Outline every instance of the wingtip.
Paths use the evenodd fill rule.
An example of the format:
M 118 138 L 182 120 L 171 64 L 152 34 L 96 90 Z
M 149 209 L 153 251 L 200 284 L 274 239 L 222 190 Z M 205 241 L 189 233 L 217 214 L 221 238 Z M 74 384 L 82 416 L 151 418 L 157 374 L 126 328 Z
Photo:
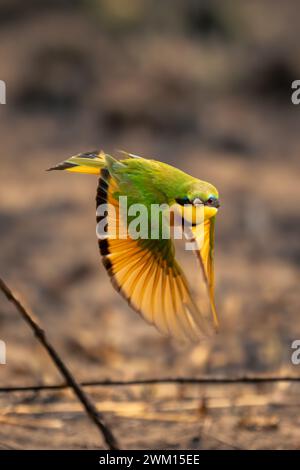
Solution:
M 218 318 L 217 318 L 215 310 L 214 309 L 213 320 L 213 325 L 215 333 L 218 334 L 220 330 L 220 324 Z

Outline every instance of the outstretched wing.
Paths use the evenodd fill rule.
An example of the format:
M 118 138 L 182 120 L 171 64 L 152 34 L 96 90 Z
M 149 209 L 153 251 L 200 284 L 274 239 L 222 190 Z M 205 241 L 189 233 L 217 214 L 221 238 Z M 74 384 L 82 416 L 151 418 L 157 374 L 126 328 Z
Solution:
M 210 302 L 211 311 L 215 328 L 219 329 L 219 323 L 215 305 L 214 294 L 214 243 L 215 221 L 215 217 L 205 220 L 202 224 L 192 228 L 193 238 L 196 243 L 195 253 L 200 263 L 203 273 L 204 279 L 207 285 Z
M 157 240 L 133 239 L 129 236 L 119 210 L 118 183 L 112 178 L 107 170 L 103 169 L 100 176 L 97 194 L 97 208 L 102 204 L 109 204 L 105 219 L 106 225 L 105 232 L 99 235 L 99 246 L 104 265 L 116 290 L 126 299 L 132 308 L 143 316 L 145 320 L 154 325 L 165 335 L 172 336 L 181 341 L 197 341 L 208 333 L 205 321 L 191 294 L 185 275 L 176 260 L 174 247 L 170 239 Z M 103 222 L 103 216 L 98 215 L 97 222 Z M 122 239 L 117 235 L 123 232 Z

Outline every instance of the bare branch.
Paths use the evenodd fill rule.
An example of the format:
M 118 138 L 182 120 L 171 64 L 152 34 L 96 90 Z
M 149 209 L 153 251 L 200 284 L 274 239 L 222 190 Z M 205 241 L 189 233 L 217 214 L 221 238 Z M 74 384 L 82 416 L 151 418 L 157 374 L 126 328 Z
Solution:
M 81 402 L 88 416 L 95 424 L 99 430 L 110 450 L 114 450 L 118 449 L 118 445 L 116 439 L 108 426 L 105 422 L 102 414 L 98 412 L 96 408 L 92 402 L 82 389 L 80 385 L 76 380 L 47 338 L 44 330 L 39 325 L 33 314 L 28 312 L 28 311 L 21 302 L 2 279 L 0 277 L 0 289 L 9 301 L 13 303 L 19 313 L 24 320 L 30 327 L 41 344 L 47 352 L 66 382 L 66 386 L 72 388 L 79 401 Z
M 240 384 L 249 384 L 274 383 L 286 382 L 295 383 L 300 383 L 300 377 L 294 376 L 256 376 L 246 375 L 244 376 L 227 377 L 223 376 L 208 376 L 195 378 L 189 377 L 173 377 L 151 378 L 127 380 L 112 380 L 90 381 L 85 381 L 80 383 L 81 387 L 122 386 L 127 386 L 159 384 L 179 384 L 202 385 L 217 385 Z M 62 384 L 44 385 L 20 386 L 12 386 L 0 387 L 0 393 L 11 392 L 29 392 L 59 390 L 66 389 L 71 386 L 67 383 L 60 383 Z

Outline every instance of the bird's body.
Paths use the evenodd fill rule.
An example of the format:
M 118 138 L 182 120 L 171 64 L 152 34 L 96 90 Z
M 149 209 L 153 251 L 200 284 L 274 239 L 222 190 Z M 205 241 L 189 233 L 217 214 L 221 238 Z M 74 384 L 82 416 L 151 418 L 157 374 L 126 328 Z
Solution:
M 209 183 L 197 179 L 170 165 L 150 159 L 141 158 L 124 152 L 124 158 L 119 160 L 100 152 L 88 152 L 71 158 L 51 169 L 100 175 L 97 196 L 97 221 L 99 226 L 105 221 L 105 230 L 98 236 L 100 249 L 104 264 L 116 289 L 127 299 L 128 303 L 148 321 L 156 326 L 162 333 L 175 337 L 181 341 L 188 340 L 197 341 L 207 329 L 203 315 L 193 295 L 185 275 L 177 260 L 172 238 L 165 236 L 164 225 L 172 225 L 172 217 L 168 219 L 161 216 L 156 223 L 159 227 L 153 238 L 153 228 L 156 228 L 152 211 L 154 207 L 172 207 L 173 212 L 179 214 L 180 220 L 188 222 L 192 239 L 197 242 L 201 241 L 195 251 L 201 267 L 215 327 L 218 323 L 214 302 L 214 279 L 213 268 L 215 216 L 219 206 L 217 189 Z M 140 214 L 145 211 L 146 216 L 135 225 L 136 207 L 141 207 Z M 121 210 L 121 203 L 126 199 L 126 218 Z M 131 225 L 135 227 L 139 224 L 138 236 L 132 234 Z M 203 216 L 198 224 L 196 214 L 201 207 Z M 106 216 L 101 211 L 104 207 Z

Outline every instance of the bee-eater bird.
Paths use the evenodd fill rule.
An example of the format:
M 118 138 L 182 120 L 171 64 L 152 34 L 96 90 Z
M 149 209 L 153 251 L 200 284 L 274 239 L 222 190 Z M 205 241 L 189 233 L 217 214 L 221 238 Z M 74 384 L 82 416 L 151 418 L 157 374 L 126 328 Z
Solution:
M 180 341 L 197 341 L 207 333 L 207 316 L 212 317 L 214 328 L 218 329 L 218 321 L 214 299 L 214 239 L 215 219 L 220 205 L 218 191 L 212 184 L 195 178 L 172 166 L 152 159 L 147 159 L 124 152 L 120 161 L 102 152 L 93 151 L 76 155 L 50 169 L 99 175 L 99 180 L 96 198 L 97 208 L 97 223 L 102 223 L 104 216 L 98 212 L 100 205 L 106 205 L 105 231 L 98 235 L 100 251 L 103 263 L 115 288 L 146 321 L 156 326 L 159 331 Z M 120 201 L 126 195 L 129 210 L 135 204 L 144 205 L 150 212 L 151 206 L 164 204 L 174 208 L 182 223 L 188 219 L 190 225 L 191 241 L 196 242 L 194 249 L 200 267 L 202 287 L 206 297 L 209 313 L 203 311 L 193 293 L 192 287 L 198 289 L 198 284 L 192 286 L 176 258 L 174 243 L 171 237 L 164 237 L 161 229 L 155 239 L 150 236 L 134 237 L 128 229 L 128 225 L 132 217 L 124 222 L 120 207 Z M 125 236 L 116 235 L 116 226 L 125 228 L 126 232 Z M 199 223 L 195 216 L 195 212 L 200 206 L 203 216 Z M 168 220 L 172 226 L 172 217 Z

